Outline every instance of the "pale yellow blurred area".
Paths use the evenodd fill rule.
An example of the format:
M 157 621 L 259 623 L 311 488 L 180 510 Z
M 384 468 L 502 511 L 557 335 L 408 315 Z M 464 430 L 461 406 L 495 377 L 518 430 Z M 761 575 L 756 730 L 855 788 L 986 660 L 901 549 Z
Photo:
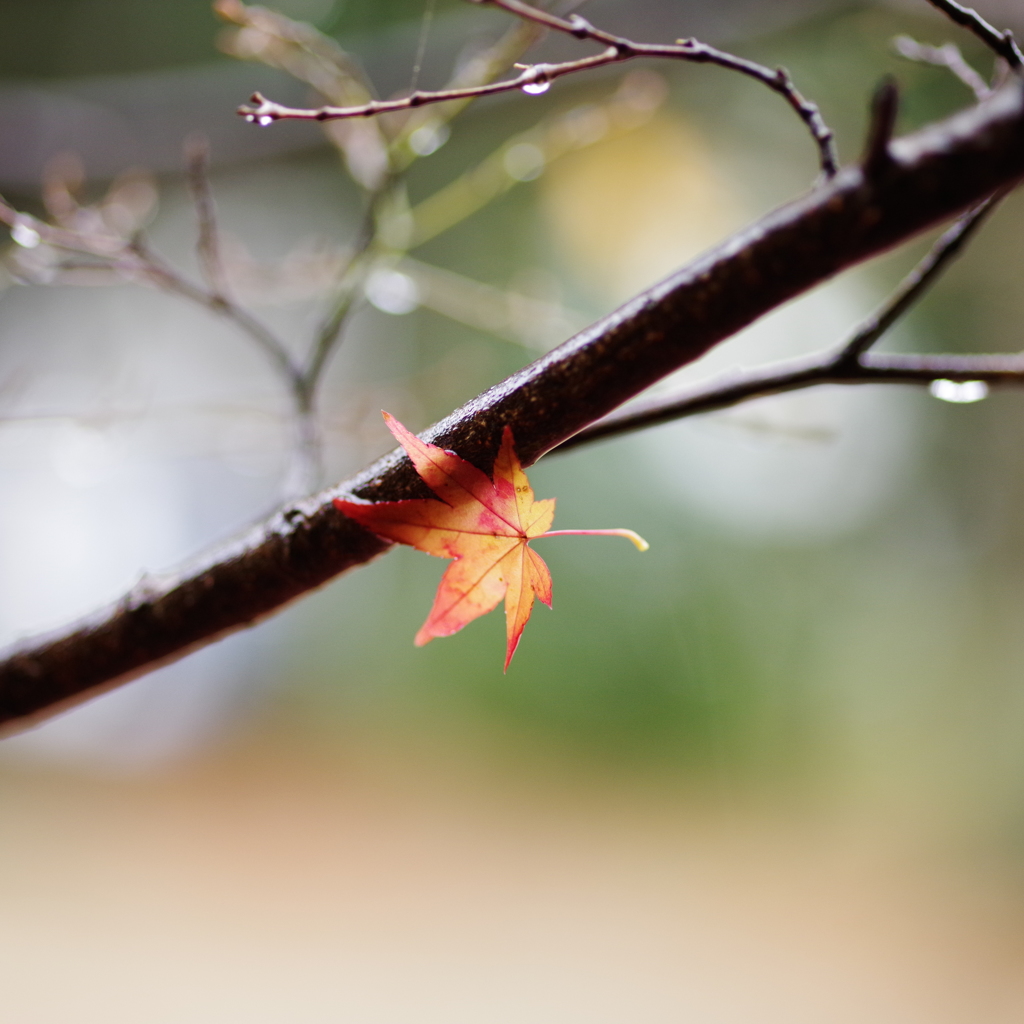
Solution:
M 4 839 L 0 853 L 0 955 L 5 1020 L 22 1024 L 281 1024 L 421 1024 L 635 1024 L 865 1024 L 1010 1024 L 1024 1016 L 1024 982 L 1019 971 L 1019 900 L 991 869 L 982 877 L 891 823 L 809 819 L 733 805 L 719 794 L 711 801 L 596 783 L 504 783 L 383 755 L 324 757 L 270 742 L 147 780 L 5 773 L 0 786 Z
M 702 134 L 678 115 L 660 112 L 643 126 L 555 161 L 541 180 L 544 215 L 556 240 L 581 280 L 610 303 L 623 301 L 678 267 L 743 224 L 748 213 Z

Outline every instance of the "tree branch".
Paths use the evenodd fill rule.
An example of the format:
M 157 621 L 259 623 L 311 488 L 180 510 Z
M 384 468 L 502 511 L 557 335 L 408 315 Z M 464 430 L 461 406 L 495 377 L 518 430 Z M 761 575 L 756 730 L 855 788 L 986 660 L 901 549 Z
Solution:
M 997 30 L 974 10 L 963 6 L 953 0 L 928 0 L 932 5 L 944 13 L 954 22 L 970 31 L 1013 68 L 1020 69 L 1024 66 L 1024 56 L 1015 41 L 1011 32 Z
M 0 198 L 0 223 L 7 225 L 14 232 L 28 227 L 35 237 L 34 244 L 42 242 L 54 248 L 93 257 L 98 261 L 97 267 L 106 267 L 127 277 L 144 280 L 155 286 L 184 297 L 229 320 L 245 333 L 263 350 L 277 370 L 292 383 L 297 379 L 299 371 L 283 343 L 257 319 L 221 294 L 193 283 L 176 271 L 150 249 L 141 233 L 125 238 L 109 233 L 92 232 L 86 233 L 50 224 L 20 213 Z
M 1024 387 L 1024 355 L 906 355 L 868 354 L 860 358 L 854 367 L 846 368 L 820 356 L 813 356 L 781 362 L 752 371 L 726 375 L 711 382 L 633 408 L 628 415 L 611 416 L 574 436 L 550 454 L 557 454 L 585 444 L 633 432 L 694 415 L 724 409 L 752 399 L 823 385 L 897 384 L 930 386 L 935 380 L 978 381 L 991 386 Z
M 540 359 L 466 404 L 421 435 L 490 472 L 504 426 L 512 427 L 523 464 L 528 465 L 667 374 L 687 364 L 773 308 L 855 264 L 888 249 L 1024 177 L 1024 84 L 1016 79 L 983 104 L 888 145 L 889 162 L 874 176 L 857 166 L 846 168 L 828 183 L 772 213 L 662 281 Z M 340 486 L 287 507 L 240 539 L 173 574 L 147 579 L 113 606 L 47 636 L 16 644 L 0 664 L 0 721 L 13 722 L 64 706 L 260 620 L 341 572 L 381 554 L 388 544 L 334 511 L 331 499 L 344 493 L 368 500 L 397 500 L 428 495 L 405 454 L 394 451 Z M 941 367 L 924 365 L 926 357 L 873 356 L 870 364 L 880 377 L 917 372 L 951 375 L 949 356 Z M 1014 357 L 995 357 L 1007 364 L 989 368 L 993 374 L 1018 370 Z
M 913 304 L 917 302 L 953 259 L 957 257 L 985 220 L 1007 193 L 1005 189 L 1000 191 L 964 215 L 936 241 L 928 253 L 904 279 L 879 310 L 858 327 L 848 342 L 841 346 L 835 358 L 837 364 L 846 366 L 854 362 L 876 342 Z
M 713 64 L 753 78 L 783 97 L 809 130 L 818 148 L 821 167 L 826 176 L 833 176 L 838 169 L 832 131 L 825 123 L 817 106 L 803 97 L 784 68 L 771 69 L 709 46 L 694 39 L 679 40 L 674 44 L 642 44 L 596 28 L 578 14 L 563 18 L 516 0 L 469 0 L 474 3 L 494 6 L 522 19 L 604 47 L 602 52 L 572 61 L 528 66 L 513 79 L 465 87 L 428 92 L 417 90 L 402 98 L 383 101 L 375 100 L 352 106 L 328 106 L 312 109 L 285 107 L 254 92 L 250 105 L 242 105 L 237 112 L 249 121 L 264 125 L 283 119 L 324 121 L 373 116 L 416 108 L 429 104 L 468 100 L 488 95 L 518 90 L 541 92 L 556 78 L 641 57 L 661 58 Z
M 972 91 L 976 100 L 981 101 L 993 91 L 985 80 L 964 58 L 958 47 L 952 43 L 947 43 L 938 48 L 921 43 L 907 35 L 899 35 L 893 41 L 894 48 L 900 55 L 909 60 L 946 68 L 968 88 Z
M 227 301 L 227 288 L 220 250 L 220 237 L 217 225 L 215 205 L 209 179 L 209 147 L 207 139 L 193 135 L 186 140 L 185 151 L 189 185 L 197 215 L 198 227 L 197 253 L 202 273 L 210 294 L 216 300 Z
M 1024 356 L 958 355 L 895 356 L 866 354 L 868 349 L 926 292 L 967 243 L 1006 193 L 1002 190 L 965 214 L 935 242 L 930 251 L 904 279 L 882 307 L 862 323 L 848 340 L 835 349 L 746 371 L 733 371 L 714 380 L 632 405 L 589 426 L 555 449 L 557 454 L 591 442 L 641 430 L 697 414 L 719 410 L 755 398 L 826 384 L 862 384 L 893 383 L 929 385 L 936 379 L 983 381 L 987 384 L 1024 386 Z

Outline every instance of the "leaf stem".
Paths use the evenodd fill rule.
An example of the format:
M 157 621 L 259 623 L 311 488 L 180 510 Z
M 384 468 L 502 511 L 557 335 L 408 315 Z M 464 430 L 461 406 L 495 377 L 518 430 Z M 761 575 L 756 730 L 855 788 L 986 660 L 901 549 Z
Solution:
M 641 551 L 647 551 L 650 545 L 634 531 L 627 529 L 583 529 L 579 530 L 565 530 L 549 531 L 539 536 L 545 537 L 569 535 L 606 536 L 616 536 L 626 538 Z

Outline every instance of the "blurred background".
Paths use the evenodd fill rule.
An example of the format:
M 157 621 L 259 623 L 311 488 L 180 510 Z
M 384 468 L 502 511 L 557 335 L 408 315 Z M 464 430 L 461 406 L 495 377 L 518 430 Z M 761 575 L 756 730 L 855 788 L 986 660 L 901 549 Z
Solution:
M 501 673 L 504 624 L 496 614 L 421 650 L 412 646 L 443 565 L 405 548 L 348 575 L 261 625 L 0 744 L 0 977 L 9 1019 L 27 1022 L 478 1022 L 1000 1022 L 1024 1018 L 1024 552 L 1021 394 L 1006 391 L 969 405 L 895 388 L 828 388 L 772 398 L 541 461 L 530 474 L 539 497 L 558 496 L 558 528 L 633 527 L 652 543 L 645 557 L 620 542 L 568 537 L 538 544 L 555 577 L 555 610 L 537 610 L 507 676 Z M 814 147 L 785 104 L 757 85 L 712 67 L 641 64 L 559 81 L 542 95 L 493 97 L 409 136 L 408 205 L 417 228 L 413 248 L 374 269 L 324 382 L 320 403 L 326 482 L 340 479 L 391 447 L 380 408 L 419 430 L 753 218 L 811 186 L 817 174 Z M 60 624 L 261 518 L 286 494 L 294 431 L 287 393 L 265 357 L 241 331 L 193 302 L 90 267 L 62 271 L 27 220 L 7 246 L 0 297 L 0 633 L 6 641 Z M 260 61 L 261 36 L 224 26 L 204 0 L 9 0 L 0 6 L 0 188 L 11 206 L 44 219 L 43 179 L 107 220 L 126 209 L 168 262 L 196 281 L 196 213 L 183 177 L 185 138 L 208 138 L 227 276 L 238 299 L 298 352 L 307 348 L 366 201 L 359 146 L 307 124 L 246 125 L 233 111 L 255 88 L 284 103 L 314 102 L 309 86 Z M 900 58 L 893 37 L 956 43 L 986 75 L 989 57 L 921 0 L 854 4 L 831 0 L 595 0 L 581 9 L 595 24 L 650 42 L 694 35 L 771 66 L 783 63 L 836 130 L 843 160 L 857 158 L 871 89 L 888 72 L 902 85 L 901 130 L 911 130 L 972 100 L 950 73 Z M 507 17 L 451 0 L 282 0 L 275 9 L 340 41 L 385 96 L 441 83 L 507 28 Z M 1011 351 L 1019 348 L 1022 200 L 1012 196 L 935 290 L 882 344 L 905 351 Z M 830 345 L 847 334 L 927 248 L 926 238 L 842 277 L 775 313 L 663 386 Z M 1018 4 L 988 0 L 983 13 L 1024 30 Z M 547 39 L 529 59 L 589 52 Z

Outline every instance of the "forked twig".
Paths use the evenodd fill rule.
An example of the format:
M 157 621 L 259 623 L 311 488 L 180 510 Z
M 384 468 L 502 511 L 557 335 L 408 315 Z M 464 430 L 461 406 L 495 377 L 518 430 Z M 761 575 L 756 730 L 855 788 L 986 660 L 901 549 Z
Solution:
M 1010 30 L 1000 31 L 990 24 L 973 9 L 965 7 L 953 0 L 928 0 L 932 5 L 944 13 L 954 22 L 970 31 L 1013 68 L 1018 69 L 1024 68 L 1024 55 L 1018 46 Z
M 527 66 L 517 77 L 502 81 L 430 92 L 417 90 L 402 98 L 382 101 L 375 100 L 354 106 L 324 106 L 313 109 L 287 107 L 267 99 L 259 93 L 252 94 L 251 104 L 239 107 L 239 113 L 249 120 L 264 125 L 281 119 L 324 121 L 373 116 L 417 108 L 429 104 L 460 101 L 511 91 L 542 92 L 557 78 L 641 57 L 650 57 L 712 64 L 743 74 L 760 82 L 783 97 L 809 130 L 818 148 L 821 167 L 827 177 L 839 170 L 832 131 L 825 123 L 817 106 L 802 96 L 784 68 L 772 69 L 707 45 L 694 39 L 680 40 L 673 44 L 643 44 L 598 29 L 576 13 L 563 18 L 516 0 L 469 0 L 476 3 L 494 6 L 516 16 L 581 40 L 597 43 L 605 47 L 602 52 L 572 61 Z
M 1002 190 L 963 215 L 938 240 L 880 308 L 858 327 L 848 341 L 832 350 L 747 371 L 737 372 L 635 405 L 593 424 L 562 444 L 556 452 L 690 416 L 726 408 L 751 399 L 826 384 L 866 384 L 889 383 L 929 385 L 937 379 L 982 381 L 995 385 L 1024 386 L 1024 354 L 1002 355 L 876 355 L 867 352 L 924 294 L 962 250 L 1006 193 Z
M 962 251 L 987 218 L 1008 193 L 1004 190 L 987 199 L 959 218 L 934 244 L 926 255 L 901 282 L 879 310 L 862 323 L 837 354 L 837 363 L 845 365 L 855 361 L 877 342 L 925 293 L 950 264 Z
M 909 60 L 946 68 L 971 90 L 979 102 L 991 94 L 991 88 L 985 80 L 964 58 L 958 47 L 952 43 L 946 43 L 940 47 L 936 47 L 921 43 L 907 35 L 899 35 L 893 39 L 893 46 L 900 55 Z

